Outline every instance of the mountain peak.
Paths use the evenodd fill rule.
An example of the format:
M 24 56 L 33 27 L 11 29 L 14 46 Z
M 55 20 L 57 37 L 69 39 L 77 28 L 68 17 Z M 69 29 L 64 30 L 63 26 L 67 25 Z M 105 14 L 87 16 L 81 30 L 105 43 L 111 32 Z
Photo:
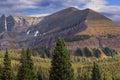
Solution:
M 74 7 L 70 7 L 65 9 L 65 10 L 76 11 L 80 9 Z
M 88 8 L 84 10 L 88 11 L 87 19 L 90 20 L 107 20 L 112 21 L 110 19 L 103 15 L 98 12 L 95 11 L 91 9 Z
M 64 16 L 70 14 L 74 12 L 78 11 L 80 10 L 74 7 L 71 7 L 64 9 L 50 15 L 48 15 L 52 17 L 54 14 L 54 18 L 56 15 L 56 17 L 60 16 Z

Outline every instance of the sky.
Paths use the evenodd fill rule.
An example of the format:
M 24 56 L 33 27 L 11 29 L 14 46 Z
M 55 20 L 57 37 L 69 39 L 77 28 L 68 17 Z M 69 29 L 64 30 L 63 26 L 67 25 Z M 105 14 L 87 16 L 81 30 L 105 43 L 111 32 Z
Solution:
M 101 13 L 108 17 L 114 21 L 119 22 L 120 24 L 120 0 L 0 0 L 0 15 L 3 14 L 7 15 L 24 16 L 42 16 L 46 15 L 51 14 L 60 10 L 70 7 L 75 7 L 81 9 L 89 8 Z

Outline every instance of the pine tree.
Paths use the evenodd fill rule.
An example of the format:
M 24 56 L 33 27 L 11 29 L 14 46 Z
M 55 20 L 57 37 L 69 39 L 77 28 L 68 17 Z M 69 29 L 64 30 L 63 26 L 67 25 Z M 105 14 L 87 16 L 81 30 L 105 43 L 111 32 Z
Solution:
M 84 50 L 85 56 L 87 57 L 91 57 L 92 55 L 91 50 L 90 52 L 89 48 L 85 47 Z
M 40 68 L 37 73 L 37 79 L 40 80 L 45 80 L 44 77 L 43 73 L 41 69 L 42 68 Z
M 24 79 L 26 75 L 25 76 L 26 63 L 26 59 L 25 50 L 23 48 L 21 52 L 21 57 L 20 61 L 21 65 L 19 67 L 17 75 L 17 80 L 26 80 Z
M 74 74 L 71 63 L 70 58 L 70 56 L 66 47 L 65 48 L 65 43 L 63 39 L 58 39 L 58 41 L 57 41 L 53 56 L 52 63 L 51 61 L 52 65 L 50 72 L 49 80 L 74 80 Z
M 27 63 L 28 67 L 27 65 L 28 72 L 27 70 L 28 80 L 36 80 L 36 78 L 34 70 L 34 66 L 33 62 L 31 58 L 31 52 L 29 48 L 28 48 L 26 52 L 27 54 Z
M 10 60 L 9 55 L 7 49 L 6 50 L 4 58 L 4 67 L 2 69 L 1 76 L 1 80 L 14 80 L 14 78 L 13 71 L 11 65 L 11 58 Z
M 94 56 L 98 58 L 102 57 L 101 56 L 101 51 L 98 49 L 94 48 L 93 51 Z
M 76 54 L 79 56 L 83 56 L 83 53 L 81 49 L 79 48 L 76 49 Z
M 102 80 L 101 74 L 100 71 L 98 64 L 94 62 L 93 68 L 92 71 L 92 80 Z
M 18 70 L 17 79 L 18 80 L 36 80 L 36 77 L 34 71 L 34 66 L 33 62 L 31 58 L 31 53 L 29 49 L 27 49 L 26 53 L 23 48 L 21 56 L 21 61 L 20 59 L 21 64 Z

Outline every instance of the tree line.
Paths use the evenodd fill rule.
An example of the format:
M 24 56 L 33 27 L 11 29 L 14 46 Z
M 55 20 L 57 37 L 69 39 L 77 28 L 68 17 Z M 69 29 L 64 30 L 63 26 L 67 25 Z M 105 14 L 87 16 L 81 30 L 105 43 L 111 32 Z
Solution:
M 75 55 L 80 56 L 84 57 L 82 56 L 87 57 L 92 57 L 101 58 L 102 57 L 101 55 L 103 52 L 106 56 L 110 56 L 113 57 L 118 54 L 117 51 L 116 51 L 113 49 L 107 47 L 101 48 L 103 49 L 93 48 L 91 49 L 87 47 L 83 48 L 77 48 L 75 52 Z

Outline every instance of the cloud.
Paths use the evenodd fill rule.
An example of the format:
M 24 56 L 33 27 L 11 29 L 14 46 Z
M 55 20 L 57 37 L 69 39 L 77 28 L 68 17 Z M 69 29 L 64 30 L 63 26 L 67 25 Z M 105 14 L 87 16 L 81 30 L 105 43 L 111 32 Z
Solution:
M 72 6 L 79 6 L 79 4 L 82 4 L 87 2 L 90 0 L 0 0 L 0 13 L 8 14 L 12 14 L 15 15 L 15 14 L 17 15 L 21 13 L 21 15 L 26 14 L 27 14 L 27 10 L 30 9 L 32 9 L 39 10 L 41 14 L 43 10 L 48 9 L 48 12 L 57 11 L 64 8 Z
M 47 16 L 51 14 L 32 14 L 34 15 L 27 15 L 29 16 L 34 17 L 38 17 Z
M 111 19 L 115 20 L 116 21 L 120 20 L 120 15 L 114 15 L 110 17 L 112 18 Z
M 103 6 L 100 10 L 100 12 L 105 12 L 113 14 L 119 14 L 120 15 L 119 11 L 120 13 L 120 6 Z
M 14 15 L 33 15 L 44 14 L 48 14 L 53 13 L 62 9 L 73 6 L 74 7 L 81 9 L 89 8 L 99 12 L 102 13 L 107 13 L 112 14 L 112 16 L 110 15 L 106 15 L 111 18 L 111 16 L 113 20 L 120 20 L 115 16 L 120 16 L 120 6 L 118 5 L 110 5 L 109 2 L 111 0 L 0 0 L 0 14 L 4 14 L 9 15 L 9 14 Z
M 21 14 L 27 12 L 24 10 L 31 9 L 35 9 L 39 8 L 35 5 L 41 0 L 30 0 L 32 1 L 28 0 L 9 0 L 3 1 L 1 0 L 0 3 L 0 13 L 5 14 L 14 14 L 12 15 L 16 14 L 20 14 L 21 12 Z
M 107 2 L 106 0 L 89 0 L 89 3 L 88 1 L 84 7 L 85 8 L 90 8 L 95 10 L 98 11 L 104 6 L 108 3 Z

